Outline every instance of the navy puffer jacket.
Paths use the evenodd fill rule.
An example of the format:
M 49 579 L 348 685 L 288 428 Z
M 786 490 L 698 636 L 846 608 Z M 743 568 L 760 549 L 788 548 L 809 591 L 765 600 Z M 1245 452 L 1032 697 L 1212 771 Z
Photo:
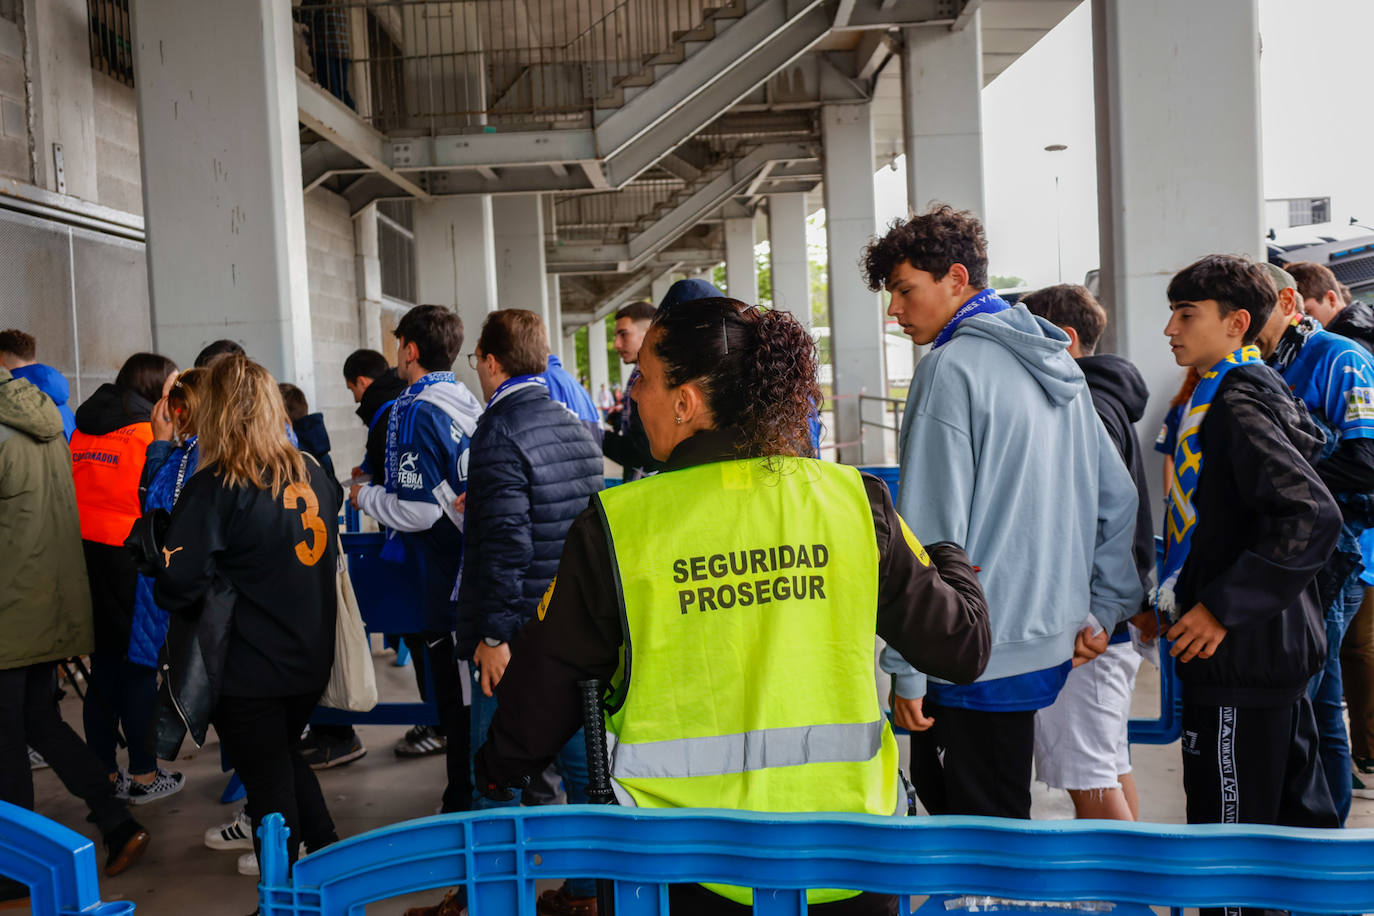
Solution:
M 604 488 L 604 468 L 601 450 L 584 425 L 560 403 L 550 400 L 546 386 L 536 384 L 510 389 L 483 413 L 471 438 L 465 513 L 465 543 L 457 617 L 457 646 L 460 657 L 470 658 L 479 640 L 486 636 L 509 643 L 534 613 L 543 594 L 556 573 L 567 533 L 574 519 L 588 506 L 590 496 Z

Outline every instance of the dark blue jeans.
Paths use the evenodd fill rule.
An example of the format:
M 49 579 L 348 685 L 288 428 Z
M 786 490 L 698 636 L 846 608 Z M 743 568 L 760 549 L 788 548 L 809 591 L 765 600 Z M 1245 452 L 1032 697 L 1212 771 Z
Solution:
M 588 804 L 588 773 L 584 731 L 580 728 L 564 747 L 554 761 L 563 778 L 564 789 L 569 804 Z M 474 665 L 470 667 L 472 677 L 471 730 L 471 753 L 474 757 L 484 742 L 498 706 L 496 697 L 487 697 L 481 690 L 478 668 Z M 563 887 L 570 896 L 582 898 L 596 896 L 595 879 L 568 879 Z M 507 802 L 494 801 L 474 791 L 473 811 L 521 804 L 521 794 L 517 790 L 513 799 Z M 476 785 L 474 774 L 472 785 Z
M 1320 758 L 1340 822 L 1343 826 L 1351 807 L 1352 797 L 1351 775 L 1352 763 L 1347 728 L 1342 708 L 1343 692 L 1340 652 L 1345 633 L 1358 611 L 1364 595 L 1364 586 L 1355 575 L 1344 587 L 1340 596 L 1326 611 L 1327 654 L 1324 669 L 1313 678 L 1308 688 L 1318 726 Z
M 155 754 L 155 730 L 157 710 L 157 673 L 155 669 L 134 663 L 120 656 L 97 652 L 91 655 L 91 678 L 83 708 L 83 720 L 86 742 L 109 774 L 118 772 L 116 755 L 117 729 L 122 726 L 128 749 L 128 772 L 136 776 L 154 772 L 157 765 Z

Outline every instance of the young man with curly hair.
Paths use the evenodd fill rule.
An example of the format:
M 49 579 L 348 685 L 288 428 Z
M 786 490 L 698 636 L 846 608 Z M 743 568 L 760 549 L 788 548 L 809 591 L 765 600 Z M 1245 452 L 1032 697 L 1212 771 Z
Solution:
M 1074 663 L 1094 657 L 1107 648 L 1109 631 L 1140 608 L 1142 589 L 1131 555 L 1138 499 L 1130 475 L 1096 414 L 1083 373 L 1066 350 L 1070 340 L 1058 328 L 999 298 L 987 285 L 986 239 L 977 217 L 946 205 L 898 222 L 865 249 L 863 266 L 870 288 L 891 292 L 890 314 L 916 343 L 933 345 L 915 370 L 900 438 L 901 482 L 897 509 L 922 543 L 959 543 L 977 566 L 988 602 L 993 641 L 990 663 L 977 682 L 963 687 L 928 678 L 890 648 L 883 651 L 883 669 L 894 675 L 893 710 L 897 723 L 912 731 L 912 776 L 928 812 L 1029 818 L 1035 711 L 1053 703 Z M 1099 626 L 1083 626 L 1091 613 Z

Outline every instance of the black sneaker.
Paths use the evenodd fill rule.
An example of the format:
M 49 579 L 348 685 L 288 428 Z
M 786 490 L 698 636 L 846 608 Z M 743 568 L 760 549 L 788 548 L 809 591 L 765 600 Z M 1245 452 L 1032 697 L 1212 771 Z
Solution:
M 1374 758 L 1364 757 L 1354 757 L 1352 761 L 1356 771 L 1362 774 L 1367 775 L 1374 776 Z
M 182 773 L 167 770 L 159 766 L 156 770 L 153 781 L 146 785 L 130 778 L 127 790 L 129 803 L 133 805 L 143 805 L 176 794 L 184 787 L 185 779 Z
M 394 744 L 394 752 L 398 757 L 417 758 L 446 752 L 446 739 L 434 726 L 415 726 L 406 732 L 405 736 Z
M 365 755 L 366 749 L 355 732 L 351 732 L 348 738 L 337 742 L 328 740 L 322 735 L 312 732 L 313 740 L 310 747 L 302 746 L 302 756 L 312 769 L 319 770 L 347 765 Z
M 105 864 L 104 873 L 107 877 L 118 875 L 136 862 L 144 852 L 150 840 L 148 832 L 135 819 L 129 818 L 104 836 L 104 841 L 107 847 L 107 859 Z

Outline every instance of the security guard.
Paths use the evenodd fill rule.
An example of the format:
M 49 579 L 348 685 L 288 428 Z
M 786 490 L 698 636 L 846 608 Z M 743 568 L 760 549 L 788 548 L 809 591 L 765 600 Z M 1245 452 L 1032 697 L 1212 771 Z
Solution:
M 897 515 L 883 483 L 850 467 L 799 457 L 812 452 L 807 419 L 818 402 L 814 341 L 792 315 L 715 297 L 658 312 L 640 353 L 641 378 L 633 393 L 662 474 L 599 493 L 571 528 L 559 571 L 500 683 L 500 707 L 477 761 L 477 785 L 494 791 L 541 771 L 582 723 L 576 682 L 593 677 L 610 683 L 605 709 L 612 787 L 620 804 L 647 807 L 707 807 L 776 812 L 905 813 L 895 740 L 881 710 L 874 679 L 874 630 L 920 669 L 958 683 L 972 682 L 987 664 L 990 637 L 985 600 L 964 550 L 946 543 L 923 548 Z M 752 892 L 738 887 L 684 885 L 669 891 L 673 913 L 746 911 Z M 823 888 L 807 892 L 818 913 L 887 913 L 896 898 Z M 540 912 L 561 914 L 582 901 L 540 899 Z

